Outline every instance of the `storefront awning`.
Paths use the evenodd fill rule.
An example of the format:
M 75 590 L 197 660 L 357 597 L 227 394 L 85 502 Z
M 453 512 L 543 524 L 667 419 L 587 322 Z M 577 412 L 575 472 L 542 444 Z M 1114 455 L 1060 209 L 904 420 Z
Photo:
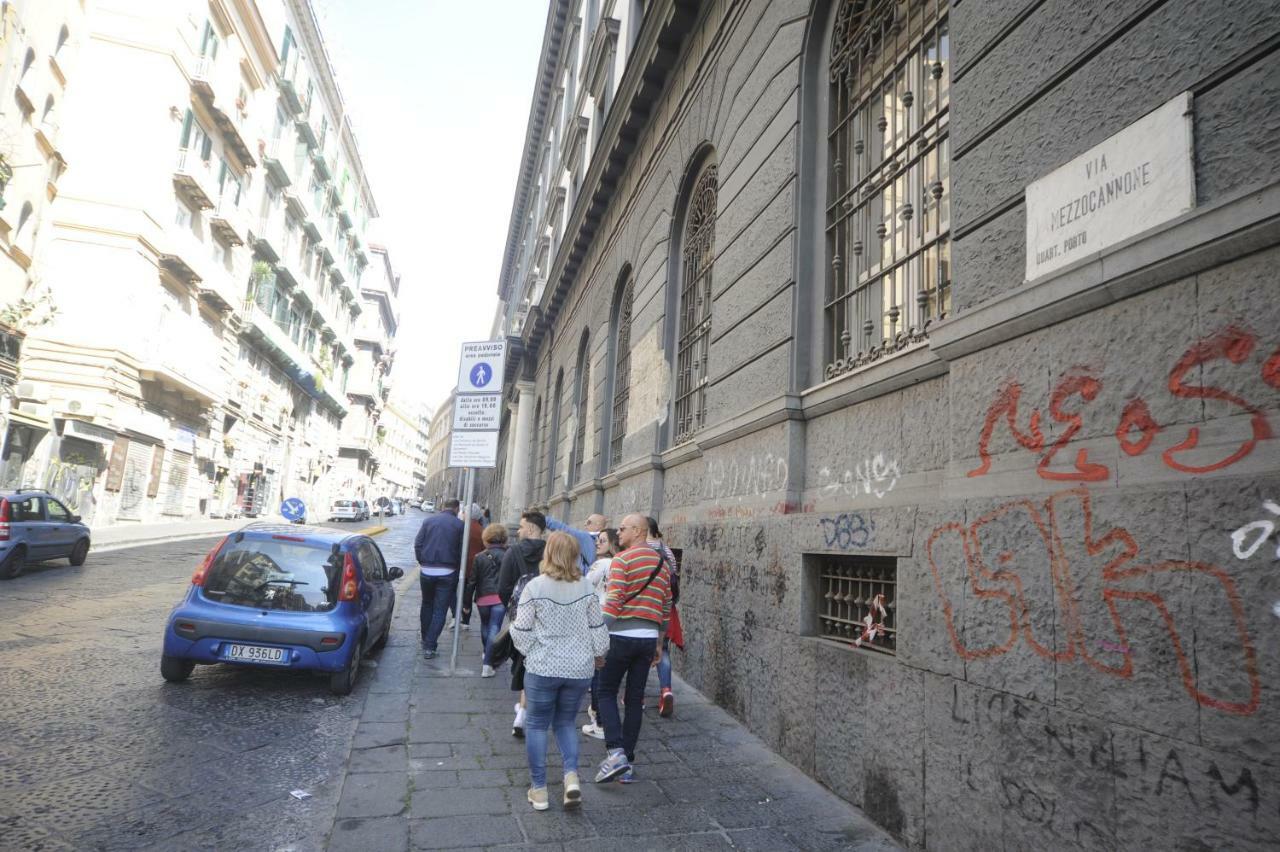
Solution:
M 21 425 L 48 431 L 52 425 L 48 417 L 39 417 L 25 413 L 16 409 L 8 411 L 8 420 L 11 425 Z

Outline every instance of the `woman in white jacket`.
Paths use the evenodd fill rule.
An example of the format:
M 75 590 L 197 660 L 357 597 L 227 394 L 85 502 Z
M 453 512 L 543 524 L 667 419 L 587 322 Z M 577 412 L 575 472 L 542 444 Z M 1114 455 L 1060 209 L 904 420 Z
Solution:
M 512 641 L 525 658 L 525 738 L 531 778 L 528 800 L 536 811 L 548 809 L 546 769 L 547 731 L 553 729 L 562 757 L 564 772 L 564 807 L 577 807 L 582 800 L 578 771 L 578 744 L 576 718 L 595 669 L 601 667 L 610 642 L 598 597 L 581 572 L 578 542 L 566 532 L 552 532 L 547 539 L 539 576 L 529 581 L 519 599 L 511 631 Z

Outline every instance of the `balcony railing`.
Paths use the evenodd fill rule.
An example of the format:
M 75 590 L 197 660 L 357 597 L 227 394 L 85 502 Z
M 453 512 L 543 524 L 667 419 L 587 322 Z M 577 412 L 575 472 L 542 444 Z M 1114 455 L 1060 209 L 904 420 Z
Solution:
M 256 229 L 252 235 L 255 250 L 266 259 L 273 262 L 279 260 L 284 249 L 283 236 L 283 212 L 277 209 L 260 218 Z
M 212 189 L 215 183 L 210 162 L 202 159 L 198 152 L 192 149 L 180 148 L 177 153 L 175 168 L 173 176 L 174 183 L 187 198 L 200 209 L 209 209 L 213 207 L 216 194 Z
M 209 217 L 210 227 L 214 234 L 226 244 L 232 246 L 241 246 L 245 244 L 246 228 L 243 210 L 235 203 L 233 194 L 222 194 Z
M 278 188 L 288 187 L 292 182 L 290 166 L 294 153 L 294 144 L 290 138 L 276 138 L 265 144 L 260 150 L 266 170 L 268 175 Z
M 290 379 L 314 399 L 343 416 L 347 410 L 347 404 L 341 394 L 332 389 L 324 376 L 324 372 L 314 359 L 254 302 L 249 302 L 245 308 L 246 332 L 260 344 L 285 372 Z
M 295 51 L 280 64 L 278 86 L 285 104 L 295 115 L 301 112 L 303 108 L 298 85 L 298 71 L 300 63 L 300 54 Z

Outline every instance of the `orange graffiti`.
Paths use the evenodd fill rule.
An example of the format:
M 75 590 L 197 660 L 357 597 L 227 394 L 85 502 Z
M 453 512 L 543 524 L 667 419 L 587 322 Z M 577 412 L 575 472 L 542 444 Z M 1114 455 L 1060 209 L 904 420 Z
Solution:
M 1063 663 L 1080 660 L 1102 674 L 1128 679 L 1134 675 L 1133 655 L 1127 650 L 1135 646 L 1122 621 L 1117 601 L 1140 601 L 1152 605 L 1160 615 L 1179 668 L 1183 689 L 1201 705 L 1238 715 L 1251 715 L 1261 704 L 1261 689 L 1255 652 L 1247 628 L 1243 605 L 1231 576 L 1216 566 L 1200 562 L 1168 560 L 1152 564 L 1133 564 L 1140 551 L 1130 532 L 1118 527 L 1099 537 L 1095 533 L 1090 493 L 1082 486 L 1055 494 L 1042 503 L 1029 500 L 1010 501 L 969 525 L 954 522 L 937 527 L 926 542 L 926 552 L 953 649 L 965 660 L 989 659 L 1008 653 L 1020 639 L 1041 658 Z M 1193 629 L 1180 624 L 1162 595 L 1143 586 L 1167 576 L 1188 574 L 1206 581 L 1209 589 L 1220 593 L 1233 622 L 1241 658 L 1237 671 L 1248 684 L 1230 697 L 1201 690 L 1183 638 Z M 1024 578 L 1011 568 L 1013 550 L 1003 548 L 997 556 L 1000 566 L 992 571 L 983 557 L 984 532 L 991 528 L 990 539 L 1005 545 L 1004 529 L 990 526 L 1002 520 L 1018 521 L 1018 515 L 1025 516 L 1020 528 L 1037 554 L 1043 548 L 1054 600 L 1046 604 L 1063 620 L 1050 633 L 1065 631 L 1065 642 L 1037 636 L 1033 624 L 1034 606 L 1024 591 Z M 968 578 L 968 593 L 977 599 L 999 602 L 1008 610 L 1008 634 L 1003 636 L 1003 618 L 995 619 L 996 640 L 982 647 L 960 634 L 946 579 L 953 588 L 964 586 L 961 574 Z M 1114 553 L 1103 566 L 1100 600 L 1080 600 L 1074 576 L 1062 534 L 1063 518 L 1073 517 L 1076 500 L 1083 517 L 1083 547 L 1089 558 Z M 948 537 L 959 537 L 966 566 L 940 566 L 936 557 L 937 545 Z M 1098 606 L 1103 603 L 1114 635 L 1105 638 L 1086 636 L 1086 617 L 1099 613 Z M 1094 656 L 1093 648 L 1124 649 L 1122 663 L 1110 663 Z
M 1176 471 L 1193 474 L 1203 474 L 1227 468 L 1249 455 L 1260 441 L 1273 437 L 1265 412 L 1236 394 L 1210 385 L 1187 384 L 1188 378 L 1197 368 L 1221 358 L 1239 366 L 1252 356 L 1257 342 L 1252 332 L 1230 325 L 1218 333 L 1195 343 L 1183 354 L 1170 373 L 1167 384 L 1169 392 L 1179 399 L 1214 400 L 1231 404 L 1250 414 L 1251 434 L 1231 455 L 1212 463 L 1195 465 L 1185 463 L 1176 457 L 1199 446 L 1200 430 L 1189 426 L 1186 437 L 1160 454 L 1165 464 Z M 1067 411 L 1064 407 L 1072 397 L 1080 397 L 1084 409 L 1097 398 L 1103 382 L 1086 368 L 1075 367 L 1068 371 L 1052 389 L 1048 409 L 1051 419 L 1068 427 L 1042 455 L 1037 465 L 1038 476 L 1049 481 L 1103 482 L 1110 477 L 1109 467 L 1089 461 L 1087 449 L 1078 449 L 1073 470 L 1049 470 L 1051 462 L 1083 428 L 1083 411 Z M 980 464 L 966 474 L 969 478 L 986 475 L 991 469 L 990 443 L 997 425 L 1003 418 L 1017 444 L 1039 454 L 1045 445 L 1039 409 L 1030 410 L 1026 432 L 1017 427 L 1018 409 L 1022 388 L 1018 382 L 1010 379 L 1002 386 L 988 409 L 978 441 Z M 1144 454 L 1162 429 L 1144 399 L 1137 397 L 1130 399 L 1122 411 L 1114 435 L 1122 451 L 1131 457 Z M 1280 349 L 1261 366 L 1261 378 L 1266 384 L 1280 389 Z

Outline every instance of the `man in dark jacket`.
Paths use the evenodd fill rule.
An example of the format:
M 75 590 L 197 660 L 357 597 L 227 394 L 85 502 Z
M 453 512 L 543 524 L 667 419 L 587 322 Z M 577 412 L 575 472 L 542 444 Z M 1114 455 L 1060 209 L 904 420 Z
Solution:
M 528 511 L 523 513 L 519 526 L 519 540 L 503 556 L 499 585 L 499 597 L 508 611 L 512 611 L 518 602 L 513 596 L 521 576 L 534 577 L 538 575 L 545 546 L 546 519 L 542 512 Z M 520 693 L 520 701 L 515 706 L 515 718 L 512 729 L 513 736 L 523 737 L 525 698 L 523 690 L 524 667 L 522 658 L 517 653 L 513 655 L 511 689 Z
M 445 502 L 441 511 L 428 516 L 421 526 L 415 540 L 415 555 L 420 566 L 420 583 L 422 594 L 420 613 L 421 640 L 425 658 L 430 659 L 436 657 L 439 636 L 443 629 L 450 606 L 456 595 L 465 523 L 458 517 L 459 502 L 454 498 Z

